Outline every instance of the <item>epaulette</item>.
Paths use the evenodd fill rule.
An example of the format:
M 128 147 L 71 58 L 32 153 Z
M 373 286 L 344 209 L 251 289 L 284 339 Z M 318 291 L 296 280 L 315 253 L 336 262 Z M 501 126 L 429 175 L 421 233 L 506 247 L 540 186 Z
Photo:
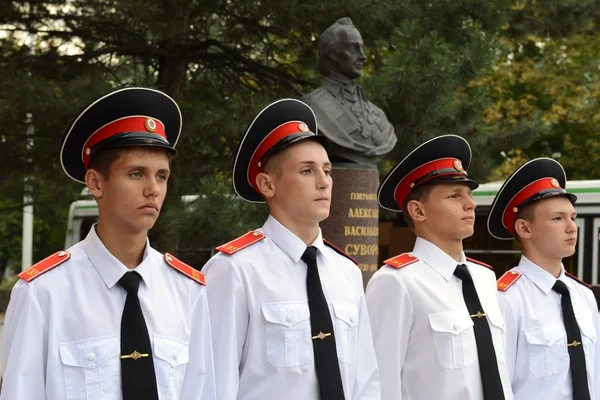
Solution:
M 168 253 L 165 253 L 164 258 L 166 263 L 178 271 L 195 281 L 205 286 L 205 278 L 203 274 L 192 267 L 183 262 L 176 258 L 172 255 Z
M 522 274 L 516 271 L 511 270 L 504 273 L 497 281 L 497 289 L 500 291 L 507 291 L 517 280 L 521 278 Z
M 323 239 L 324 244 L 331 248 L 339 254 L 349 259 L 355 264 L 358 266 L 359 264 L 359 262 L 355 259 L 339 248 L 332 243 L 325 239 Z
M 475 259 L 468 257 L 466 257 L 466 260 L 471 262 L 485 267 L 491 270 L 493 270 L 493 267 L 490 265 Z
M 402 268 L 419 261 L 419 258 L 409 253 L 404 253 L 388 259 L 384 261 L 384 264 L 389 265 L 393 267 L 398 269 Z
M 19 278 L 27 282 L 30 282 L 41 275 L 63 263 L 71 258 L 71 254 L 66 251 L 60 251 L 35 264 L 28 269 L 18 274 Z
M 261 232 L 255 231 L 250 231 L 244 235 L 233 240 L 220 246 L 216 247 L 216 250 L 222 252 L 226 254 L 231 255 L 261 240 L 267 236 Z
M 585 286 L 590 289 L 593 287 L 591 285 L 586 283 L 578 278 L 574 275 L 566 271 L 565 270 L 565 274 L 579 283 Z

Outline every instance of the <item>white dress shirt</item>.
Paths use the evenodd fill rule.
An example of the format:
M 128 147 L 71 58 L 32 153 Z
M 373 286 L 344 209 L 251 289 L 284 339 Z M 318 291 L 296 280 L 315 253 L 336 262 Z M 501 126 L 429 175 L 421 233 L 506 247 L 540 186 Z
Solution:
M 381 378 L 382 400 L 483 400 L 482 383 L 472 319 L 466 306 L 462 292 L 462 281 L 453 275 L 458 264 L 466 264 L 472 278 L 485 314 L 489 322 L 506 400 L 512 399 L 505 359 L 504 339 L 505 327 L 496 296 L 496 279 L 493 271 L 483 266 L 467 261 L 463 253 L 459 263 L 433 244 L 421 238 L 417 238 L 412 254 L 420 260 L 399 269 L 385 265 L 369 280 L 366 295 Z
M 69 260 L 29 282 L 19 281 L 13 289 L 4 324 L 1 363 L 3 370 L 3 381 L 0 400 L 116 400 L 122 398 L 121 379 L 120 340 L 121 318 L 127 293 L 117 282 L 129 270 L 106 249 L 92 228 L 86 238 L 69 249 L 71 256 Z M 208 307 L 205 287 L 182 274 L 165 263 L 163 256 L 147 244 L 142 263 L 134 269 L 143 277 L 138 293 L 153 349 L 153 357 L 159 400 L 216 399 Z
M 555 277 L 522 255 L 519 265 L 511 270 L 519 272 L 523 275 L 504 292 L 499 292 L 499 299 L 507 327 L 507 363 L 513 391 L 516 400 L 572 400 L 572 384 L 570 372 L 570 362 L 561 304 L 561 296 L 552 289 L 556 281 Z M 591 399 L 600 399 L 600 343 L 597 336 L 600 331 L 597 303 L 591 290 L 564 274 L 564 269 L 558 279 L 565 283 L 570 292 L 575 316 L 581 332 Z
M 306 283 L 307 265 L 300 259 L 307 247 L 303 241 L 270 216 L 261 230 L 267 237 L 232 255 L 218 253 L 202 268 L 211 284 L 207 285 L 213 338 L 218 396 L 220 400 L 268 400 L 272 399 L 301 400 L 319 400 L 318 382 L 315 369 Z M 361 271 L 354 263 L 325 245 L 320 233 L 312 245 L 318 249 L 317 262 L 323 290 L 328 303 L 333 324 L 340 370 L 346 400 L 380 399 L 379 378 L 364 295 Z

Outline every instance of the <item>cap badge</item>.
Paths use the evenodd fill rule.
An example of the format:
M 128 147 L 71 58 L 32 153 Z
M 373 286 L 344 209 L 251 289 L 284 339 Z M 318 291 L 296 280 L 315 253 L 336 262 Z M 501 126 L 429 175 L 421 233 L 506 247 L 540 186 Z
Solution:
M 145 127 L 148 131 L 153 133 L 154 132 L 156 131 L 157 125 L 155 120 L 151 118 L 149 118 L 145 120 Z
M 298 123 L 298 129 L 303 132 L 308 132 L 309 130 L 308 126 L 304 123 L 300 123 L 299 125 Z
M 457 159 L 456 159 L 453 164 L 454 168 L 458 171 L 463 171 L 464 169 L 461 161 Z
M 556 179 L 552 178 L 550 182 L 552 186 L 556 187 L 557 188 L 561 187 L 560 186 L 559 183 Z

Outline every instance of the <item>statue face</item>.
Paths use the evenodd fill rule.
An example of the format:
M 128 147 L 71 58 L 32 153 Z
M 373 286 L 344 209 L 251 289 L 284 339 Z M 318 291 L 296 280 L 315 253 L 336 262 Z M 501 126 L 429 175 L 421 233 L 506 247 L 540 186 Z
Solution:
M 363 67 L 366 57 L 364 53 L 364 44 L 361 36 L 356 28 L 348 27 L 341 29 L 338 33 L 338 38 L 337 49 L 332 55 L 332 59 L 333 63 L 336 68 L 338 73 L 350 79 L 355 79 L 361 76 L 361 71 Z

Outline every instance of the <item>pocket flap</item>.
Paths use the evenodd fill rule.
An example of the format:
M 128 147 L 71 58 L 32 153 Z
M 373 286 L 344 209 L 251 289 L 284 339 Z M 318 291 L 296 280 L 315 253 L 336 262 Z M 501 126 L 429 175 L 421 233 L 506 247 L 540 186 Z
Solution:
M 165 361 L 174 367 L 187 363 L 189 359 L 188 343 L 173 338 L 157 335 L 153 336 L 154 353 L 156 357 Z
M 583 335 L 590 339 L 594 343 L 597 339 L 597 334 L 595 329 L 593 323 L 591 323 L 592 319 L 590 318 L 589 322 L 587 319 L 580 322 L 578 320 L 578 324 Z
M 333 306 L 335 317 L 343 321 L 351 327 L 357 326 L 359 321 L 358 314 L 359 314 L 357 306 L 351 303 L 347 303 L 333 302 Z
M 112 358 L 120 356 L 120 344 L 119 339 L 115 336 L 106 336 L 86 339 L 63 343 L 59 344 L 61 360 L 64 365 L 92 369 Z
M 289 327 L 306 320 L 310 318 L 310 314 L 308 306 L 308 303 L 287 303 L 280 303 L 262 304 L 261 307 L 263 314 L 266 320 L 272 323 L 280 324 Z
M 434 331 L 450 333 L 456 335 L 467 329 L 471 328 L 474 324 L 472 320 L 466 311 L 458 310 L 453 311 L 448 311 L 429 315 L 429 319 L 431 327 Z
M 496 327 L 500 329 L 504 332 L 506 331 L 506 327 L 505 322 L 500 312 L 498 311 L 494 311 L 490 312 L 486 311 L 486 316 L 489 322 Z
M 538 345 L 549 346 L 553 345 L 556 341 L 560 340 L 566 337 L 565 327 L 561 324 L 549 324 L 529 329 L 524 331 L 527 342 L 534 345 Z

